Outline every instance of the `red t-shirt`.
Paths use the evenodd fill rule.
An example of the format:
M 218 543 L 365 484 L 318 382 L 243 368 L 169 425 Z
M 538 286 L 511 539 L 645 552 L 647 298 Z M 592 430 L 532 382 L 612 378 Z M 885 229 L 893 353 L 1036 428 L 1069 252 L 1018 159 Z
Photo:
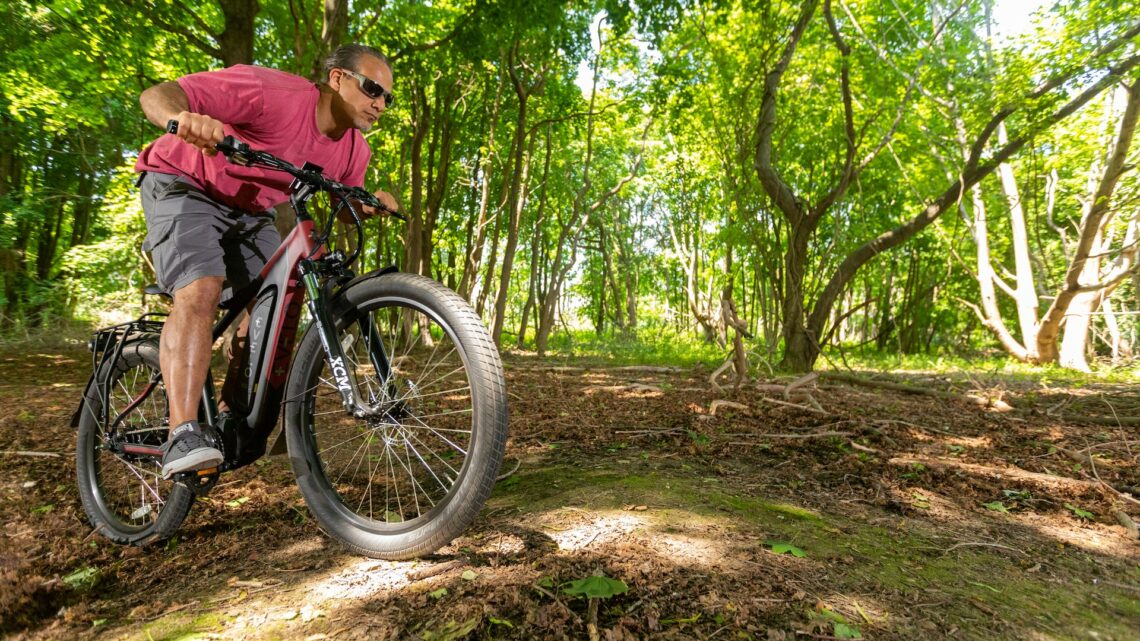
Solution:
M 268 152 L 299 166 L 309 161 L 323 167 L 326 176 L 351 186 L 362 186 L 371 153 L 359 130 L 350 129 L 338 140 L 329 139 L 317 129 L 316 112 L 319 90 L 313 83 L 288 73 L 255 66 L 237 65 L 223 70 L 197 73 L 182 77 L 177 81 L 189 99 L 189 111 L 211 116 L 223 123 L 225 133 L 249 144 L 251 148 Z M 222 154 L 207 157 L 195 147 L 170 134 L 164 134 L 141 153 L 135 167 L 136 172 L 150 171 L 187 177 L 212 198 L 221 203 L 251 212 L 263 211 L 288 200 L 288 188 L 293 178 L 286 173 L 263 168 L 250 168 L 228 162 Z

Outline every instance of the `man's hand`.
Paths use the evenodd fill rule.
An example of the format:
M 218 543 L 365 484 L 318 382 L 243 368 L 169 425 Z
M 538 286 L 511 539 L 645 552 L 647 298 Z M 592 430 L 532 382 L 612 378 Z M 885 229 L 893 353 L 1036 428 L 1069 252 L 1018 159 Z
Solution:
M 223 123 L 209 116 L 186 111 L 182 111 L 173 119 L 178 121 L 177 137 L 198 148 L 207 156 L 214 156 L 217 152 L 215 145 L 224 139 Z
M 399 211 L 399 206 L 393 195 L 381 190 L 376 190 L 374 195 L 387 210 L 394 211 Z M 365 219 L 378 215 L 386 216 L 389 215 L 388 211 L 383 210 L 370 206 L 361 204 L 359 209 Z
M 390 212 L 353 200 L 352 205 L 360 215 L 362 221 L 369 219 L 375 216 L 388 216 Z M 394 197 L 390 194 L 381 190 L 377 190 L 373 193 L 383 206 L 392 211 L 399 211 L 399 206 Z M 341 209 L 338 214 L 338 220 L 347 224 L 352 222 L 352 216 L 347 209 Z

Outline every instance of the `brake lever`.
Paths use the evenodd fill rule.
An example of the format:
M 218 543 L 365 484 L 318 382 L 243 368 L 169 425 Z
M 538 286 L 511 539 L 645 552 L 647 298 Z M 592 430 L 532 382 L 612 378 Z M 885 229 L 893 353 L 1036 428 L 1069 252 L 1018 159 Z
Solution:
M 405 222 L 408 220 L 404 215 L 397 211 L 389 208 L 382 203 L 371 193 L 359 187 L 354 187 L 350 192 L 345 195 L 362 203 L 380 210 L 390 216 Z

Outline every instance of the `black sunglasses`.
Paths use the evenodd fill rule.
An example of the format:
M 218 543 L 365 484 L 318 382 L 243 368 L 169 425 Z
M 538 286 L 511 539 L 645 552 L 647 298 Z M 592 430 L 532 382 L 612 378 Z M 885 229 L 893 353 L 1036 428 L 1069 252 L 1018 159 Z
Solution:
M 394 99 L 393 95 L 385 89 L 378 83 L 357 72 L 345 69 L 340 70 L 358 80 L 362 91 L 369 97 L 374 100 L 383 98 L 385 102 L 385 108 L 389 108 L 393 105 Z

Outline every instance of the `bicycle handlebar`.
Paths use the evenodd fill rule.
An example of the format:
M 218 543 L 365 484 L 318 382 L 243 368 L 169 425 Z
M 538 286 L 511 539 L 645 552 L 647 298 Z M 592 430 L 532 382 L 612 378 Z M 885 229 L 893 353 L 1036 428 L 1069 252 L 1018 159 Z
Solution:
M 251 149 L 249 145 L 228 134 L 223 140 L 215 145 L 215 149 L 224 155 L 231 162 L 244 166 L 260 166 L 288 173 L 301 182 L 317 189 L 337 196 L 346 201 L 354 200 L 375 208 L 403 221 L 408 220 L 405 216 L 381 203 L 373 194 L 360 187 L 351 187 L 325 177 L 321 172 L 298 167 L 267 152 Z M 179 123 L 173 119 L 168 121 L 166 131 L 172 134 L 177 134 Z

